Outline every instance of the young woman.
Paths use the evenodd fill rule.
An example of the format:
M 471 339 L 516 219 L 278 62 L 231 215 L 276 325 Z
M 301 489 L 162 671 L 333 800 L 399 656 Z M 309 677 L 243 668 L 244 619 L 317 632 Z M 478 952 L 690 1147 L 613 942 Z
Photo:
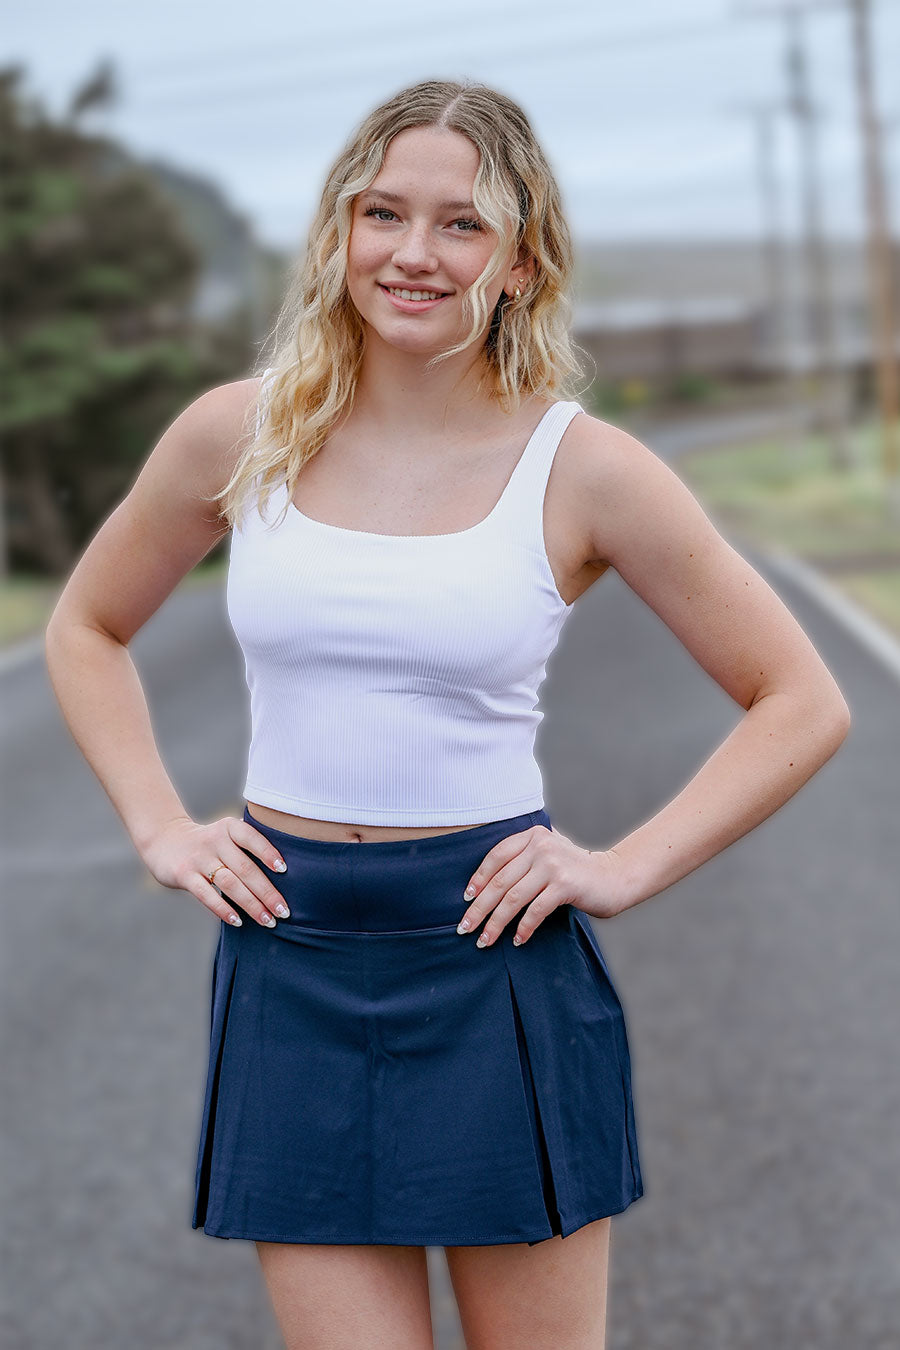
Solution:
M 663 891 L 771 815 L 834 753 L 848 731 L 848 707 L 808 638 L 770 588 L 719 535 L 678 477 L 634 437 L 590 415 L 570 396 L 578 368 L 567 329 L 573 251 L 554 177 L 520 107 L 479 83 L 427 81 L 398 93 L 367 118 L 330 170 L 305 254 L 274 331 L 266 375 L 211 389 L 176 418 L 75 569 L 46 632 L 49 671 L 66 719 L 154 877 L 193 896 L 220 921 L 213 976 L 210 1058 L 198 1152 L 194 1225 L 215 1236 L 253 1240 L 288 1348 L 421 1350 L 432 1345 L 425 1247 L 443 1244 L 469 1348 L 597 1350 L 604 1345 L 609 1219 L 642 1195 L 624 1017 L 588 916 L 605 920 Z M 575 600 L 613 566 L 746 714 L 674 800 L 612 848 L 590 853 L 550 825 L 533 748 L 544 667 Z M 253 724 L 242 816 L 198 823 L 188 816 L 161 762 L 127 644 L 178 582 L 230 528 L 229 616 L 245 655 Z

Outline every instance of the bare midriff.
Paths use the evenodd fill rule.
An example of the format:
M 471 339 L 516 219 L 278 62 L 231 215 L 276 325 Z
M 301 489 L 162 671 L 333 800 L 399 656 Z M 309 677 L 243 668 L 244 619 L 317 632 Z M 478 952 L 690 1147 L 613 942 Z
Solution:
M 378 826 L 330 821 L 302 817 L 247 800 L 250 814 L 256 819 L 281 831 L 307 838 L 335 842 L 373 842 L 421 838 L 454 832 L 475 827 L 474 825 L 459 825 L 422 827 Z

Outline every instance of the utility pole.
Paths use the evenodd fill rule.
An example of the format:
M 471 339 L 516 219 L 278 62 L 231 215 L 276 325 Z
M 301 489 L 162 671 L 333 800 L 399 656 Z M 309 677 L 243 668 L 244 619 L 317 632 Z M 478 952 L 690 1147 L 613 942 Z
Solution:
M 819 187 L 817 120 L 821 117 L 810 96 L 803 19 L 810 5 L 794 0 L 780 0 L 778 4 L 758 5 L 738 12 L 753 17 L 775 14 L 787 20 L 786 72 L 788 81 L 787 109 L 796 121 L 799 139 L 802 200 L 809 295 L 810 328 L 815 349 L 817 398 L 823 428 L 827 433 L 832 449 L 832 463 L 842 469 L 850 467 L 852 460 L 846 425 L 844 381 L 837 350 L 830 270 L 822 227 L 822 211 Z
M 775 119 L 785 106 L 772 101 L 732 105 L 732 111 L 754 118 L 756 137 L 757 177 L 761 206 L 762 232 L 762 262 L 765 287 L 767 324 L 766 341 L 784 385 L 787 405 L 802 409 L 805 401 L 799 378 L 799 366 L 795 372 L 792 350 L 787 292 L 787 271 L 782 230 L 782 214 L 778 181 L 775 165 Z
M 862 146 L 867 223 L 867 258 L 878 399 L 881 421 L 882 462 L 889 515 L 900 520 L 900 449 L 898 445 L 898 394 L 896 304 L 891 241 L 881 147 L 881 127 L 875 109 L 872 72 L 870 14 L 869 0 L 848 0 L 852 25 L 855 79 Z

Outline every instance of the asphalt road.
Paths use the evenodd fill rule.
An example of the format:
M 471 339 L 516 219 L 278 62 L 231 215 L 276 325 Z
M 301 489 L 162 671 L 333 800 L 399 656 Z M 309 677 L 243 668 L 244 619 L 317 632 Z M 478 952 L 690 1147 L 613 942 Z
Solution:
M 896 1350 L 900 1340 L 900 1082 L 897 1029 L 900 1010 L 900 703 L 897 682 L 806 596 L 771 578 L 833 671 L 853 710 L 853 730 L 835 758 L 775 816 L 682 882 L 612 921 L 595 923 L 628 1019 L 645 1195 L 612 1223 L 609 1350 Z M 154 884 L 61 720 L 40 658 L 7 670 L 0 678 L 4 793 L 0 835 L 5 899 L 0 964 L 3 1096 L 0 1166 L 0 1345 L 16 1350 L 282 1350 L 250 1243 L 217 1241 L 190 1228 L 196 1141 L 205 1075 L 209 982 L 217 922 L 191 897 Z M 592 848 L 612 844 L 672 797 L 735 723 L 741 711 L 701 670 L 654 614 L 611 571 L 578 603 L 549 666 L 538 745 L 550 818 L 566 833 Z M 200 819 L 238 810 L 248 726 L 242 664 L 217 587 L 175 594 L 133 643 L 165 762 L 189 809 Z M 440 1249 L 430 1249 L 438 1350 L 462 1350 Z

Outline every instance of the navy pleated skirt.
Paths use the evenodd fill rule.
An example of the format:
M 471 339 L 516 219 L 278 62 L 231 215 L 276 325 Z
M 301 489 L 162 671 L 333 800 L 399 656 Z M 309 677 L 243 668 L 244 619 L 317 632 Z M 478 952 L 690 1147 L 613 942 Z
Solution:
M 568 903 L 553 911 L 519 948 L 511 942 L 519 916 L 484 950 L 474 945 L 482 925 L 462 936 L 455 928 L 467 906 L 463 890 L 487 852 L 505 836 L 551 822 L 544 809 L 450 833 L 402 841 L 334 842 L 294 836 L 256 820 L 245 805 L 243 817 L 276 845 L 288 866 L 285 873 L 266 872 L 292 913 L 268 929 L 244 914 L 241 928 L 222 922 L 213 964 L 210 1055 L 198 1150 L 193 1225 L 216 1237 L 303 1243 L 435 1245 L 534 1244 L 624 1209 L 643 1194 L 631 1091 L 631 1067 L 623 1012 L 589 918 Z

